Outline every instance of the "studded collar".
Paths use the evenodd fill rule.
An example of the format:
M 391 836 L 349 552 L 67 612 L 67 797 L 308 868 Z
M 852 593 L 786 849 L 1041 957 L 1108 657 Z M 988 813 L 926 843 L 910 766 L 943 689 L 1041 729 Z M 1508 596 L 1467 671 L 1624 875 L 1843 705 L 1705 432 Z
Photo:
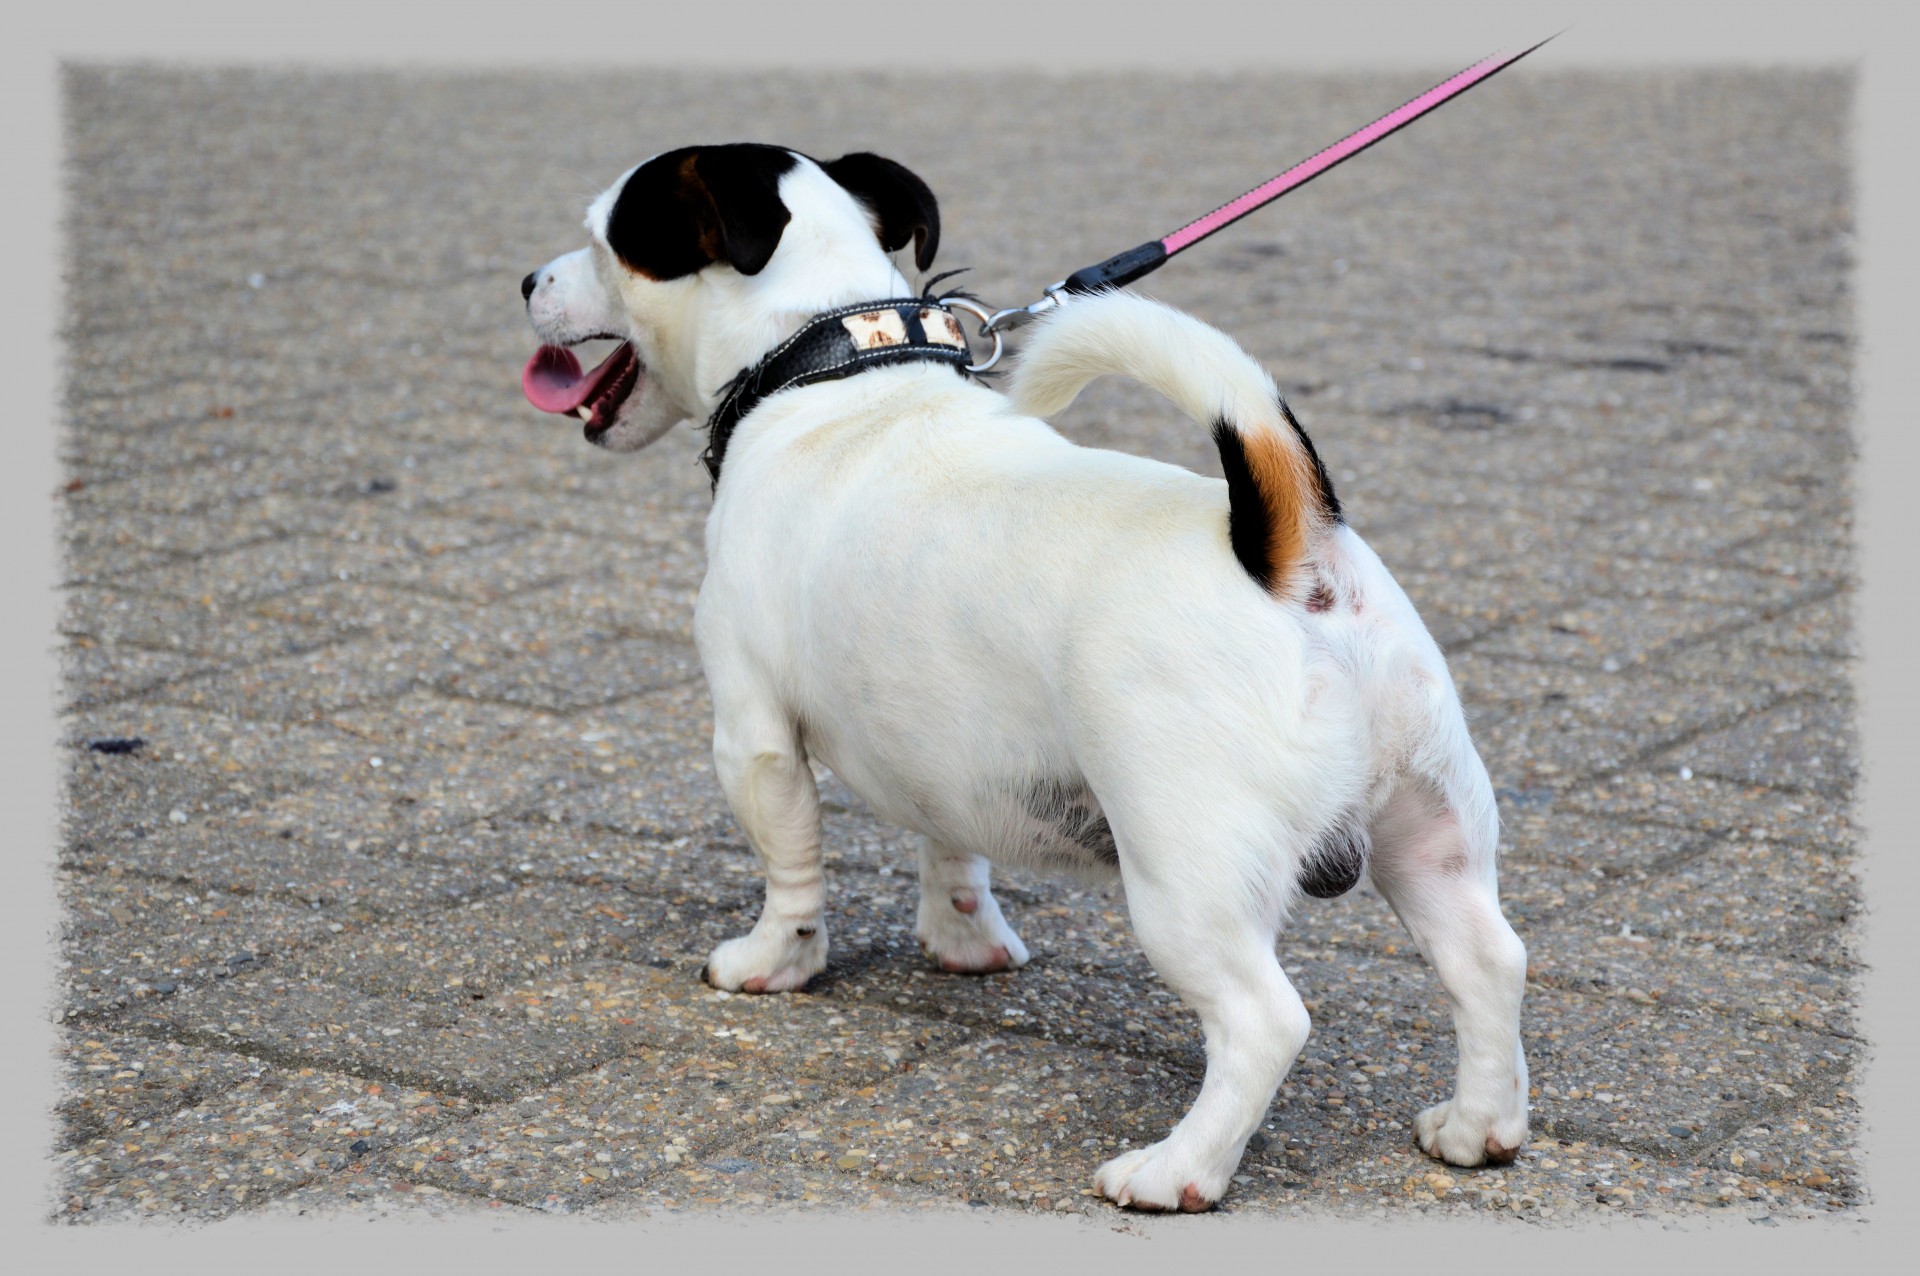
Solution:
M 702 458 L 716 487 L 732 430 L 762 399 L 782 389 L 850 376 L 870 368 L 912 362 L 945 363 L 964 376 L 972 359 L 958 318 L 938 300 L 928 297 L 907 297 L 864 302 L 840 307 L 814 315 L 801 329 L 731 381 L 708 422 L 709 444 Z

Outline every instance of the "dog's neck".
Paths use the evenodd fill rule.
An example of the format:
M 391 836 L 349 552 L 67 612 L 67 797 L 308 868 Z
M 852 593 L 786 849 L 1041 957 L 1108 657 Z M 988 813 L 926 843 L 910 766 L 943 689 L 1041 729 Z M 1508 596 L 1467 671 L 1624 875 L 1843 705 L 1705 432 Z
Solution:
M 804 216 L 798 208 L 773 257 L 759 274 L 748 276 L 725 270 L 707 271 L 696 277 L 698 318 L 683 328 L 696 344 L 679 366 L 690 368 L 692 380 L 684 389 L 700 420 L 712 413 L 732 379 L 801 329 L 816 313 L 869 300 L 916 295 L 914 289 L 879 245 L 864 211 L 836 185 L 824 198 L 808 200 Z M 807 196 L 790 182 L 781 189 L 790 198 Z

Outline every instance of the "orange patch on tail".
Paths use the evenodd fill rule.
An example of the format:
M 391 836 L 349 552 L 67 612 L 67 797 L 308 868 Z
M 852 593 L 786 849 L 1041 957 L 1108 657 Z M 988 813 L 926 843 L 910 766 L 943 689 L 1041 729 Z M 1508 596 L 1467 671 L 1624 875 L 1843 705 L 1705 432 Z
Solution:
M 1267 516 L 1268 538 L 1267 553 L 1272 572 L 1270 591 L 1279 596 L 1290 596 L 1297 581 L 1295 569 L 1307 556 L 1310 527 L 1320 503 L 1317 474 L 1302 450 L 1271 429 L 1240 432 L 1240 441 L 1249 471 L 1260 494 Z

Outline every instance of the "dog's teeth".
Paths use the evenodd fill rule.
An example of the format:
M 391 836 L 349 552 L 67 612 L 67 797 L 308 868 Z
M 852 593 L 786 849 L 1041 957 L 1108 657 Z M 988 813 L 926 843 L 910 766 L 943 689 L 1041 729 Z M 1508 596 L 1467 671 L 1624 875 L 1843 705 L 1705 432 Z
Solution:
M 575 409 L 577 415 L 583 422 L 591 422 L 593 415 L 593 409 L 585 404 Z

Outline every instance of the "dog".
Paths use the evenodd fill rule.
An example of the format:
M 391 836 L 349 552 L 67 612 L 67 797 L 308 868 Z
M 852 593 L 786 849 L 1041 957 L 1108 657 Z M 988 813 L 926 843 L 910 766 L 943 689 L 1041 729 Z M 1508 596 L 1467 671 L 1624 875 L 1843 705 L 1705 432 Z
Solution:
M 704 974 L 715 988 L 761 993 L 800 989 L 828 963 L 816 758 L 888 821 L 920 834 L 917 938 L 947 972 L 1019 968 L 1029 956 L 989 889 L 990 860 L 1121 881 L 1137 938 L 1162 978 L 1201 1018 L 1207 1063 L 1197 1100 L 1167 1138 L 1100 1165 L 1093 1184 L 1121 1207 L 1197 1211 L 1217 1203 L 1309 1032 L 1309 1014 L 1275 957 L 1282 922 L 1305 898 L 1338 896 L 1368 876 L 1437 971 L 1451 1000 L 1459 1052 L 1454 1094 L 1414 1118 L 1418 1147 L 1457 1167 L 1510 1161 L 1527 1140 L 1527 1071 L 1518 1030 L 1527 954 L 1497 902 L 1495 801 L 1441 653 L 1400 587 L 1344 518 L 1325 468 L 1270 377 L 1225 335 L 1161 304 L 1116 292 L 1071 299 L 1033 329 L 1005 395 L 964 374 L 965 337 L 937 300 L 917 297 L 890 255 L 909 246 L 923 274 L 939 246 L 939 208 L 927 185 L 900 164 L 862 152 L 823 162 L 777 146 L 736 144 L 673 149 L 630 169 L 587 210 L 589 244 L 528 274 L 521 289 L 540 348 L 522 378 L 535 407 L 580 417 L 588 442 L 617 452 L 645 447 L 682 419 L 709 419 L 714 493 L 694 630 L 714 702 L 716 774 L 766 876 L 765 906 L 751 932 L 714 948 Z M 1045 423 L 1095 377 L 1129 375 L 1170 398 L 1218 444 L 1225 482 L 1147 459 L 1074 445 Z M 596 337 L 622 344 L 589 373 L 566 349 Z

